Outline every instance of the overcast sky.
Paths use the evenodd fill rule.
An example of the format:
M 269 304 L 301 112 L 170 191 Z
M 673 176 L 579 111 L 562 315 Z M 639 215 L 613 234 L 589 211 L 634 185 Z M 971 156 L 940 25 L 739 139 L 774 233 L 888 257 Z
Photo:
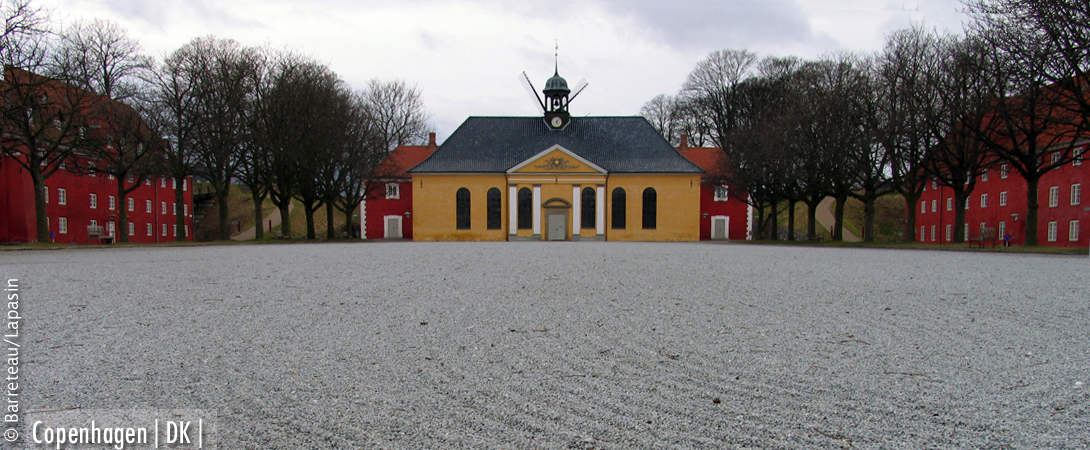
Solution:
M 472 0 L 454 1 L 430 0 L 37 0 L 40 5 L 52 7 L 56 18 L 63 22 L 96 17 L 117 21 L 142 43 L 145 53 L 160 58 L 197 36 L 210 35 L 233 39 L 247 45 L 286 48 L 309 54 L 332 68 L 353 87 L 361 89 L 369 78 L 403 79 L 420 87 L 441 143 L 468 116 L 535 115 L 541 112 L 516 79 L 525 70 L 539 91 L 554 69 L 554 42 L 559 42 L 559 70 L 572 87 L 583 77 L 590 85 L 571 105 L 573 115 L 636 115 L 644 102 L 661 93 L 675 94 L 693 67 L 711 51 L 728 48 L 747 49 L 760 55 L 814 57 L 837 51 L 873 52 L 881 49 L 886 34 L 917 22 L 959 33 L 965 20 L 959 0 L 673 0 L 602 0 L 566 1 Z

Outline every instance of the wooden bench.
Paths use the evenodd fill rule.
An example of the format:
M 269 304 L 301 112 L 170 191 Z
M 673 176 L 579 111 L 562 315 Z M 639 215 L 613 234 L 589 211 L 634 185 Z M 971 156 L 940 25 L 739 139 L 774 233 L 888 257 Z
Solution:
M 981 228 L 981 231 L 976 233 L 970 233 L 970 236 L 968 237 L 969 247 L 972 248 L 974 242 L 978 242 L 980 248 L 983 248 L 985 241 L 990 241 L 992 245 L 991 245 L 994 249 L 997 238 L 996 235 L 996 228 L 986 228 Z
M 113 236 L 107 235 L 105 233 L 104 227 L 100 226 L 87 226 L 88 237 L 88 241 L 90 244 L 91 239 L 96 239 L 99 244 L 111 244 L 113 241 Z

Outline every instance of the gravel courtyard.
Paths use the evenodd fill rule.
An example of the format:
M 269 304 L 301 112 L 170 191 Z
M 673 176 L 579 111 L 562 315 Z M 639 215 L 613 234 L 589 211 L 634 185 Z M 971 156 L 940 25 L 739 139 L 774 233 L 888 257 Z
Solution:
M 86 249 L 0 252 L 0 277 L 21 279 L 24 303 L 24 408 L 33 411 L 68 409 L 194 409 L 213 412 L 220 449 L 374 448 L 378 449 L 889 448 L 1087 448 L 1090 443 L 1090 267 L 1087 257 L 904 250 L 814 248 L 698 243 L 580 243 L 387 243 Z

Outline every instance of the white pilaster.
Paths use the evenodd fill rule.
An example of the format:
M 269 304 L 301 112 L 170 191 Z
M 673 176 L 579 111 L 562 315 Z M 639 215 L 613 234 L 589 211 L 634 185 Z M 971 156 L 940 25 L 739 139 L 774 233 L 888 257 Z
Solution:
M 581 229 L 581 194 L 579 185 L 573 185 L 572 215 L 572 228 L 573 236 L 578 235 Z
M 534 185 L 532 190 L 533 204 L 533 235 L 541 235 L 541 187 L 538 185 Z
M 605 206 L 606 202 L 605 193 L 605 186 L 599 185 L 596 190 L 596 233 L 599 237 L 605 234 Z
M 509 192 L 508 200 L 509 206 L 509 221 L 508 225 L 509 229 L 509 234 L 513 235 L 517 234 L 517 213 L 518 209 L 517 196 L 517 186 L 513 185 L 509 185 Z

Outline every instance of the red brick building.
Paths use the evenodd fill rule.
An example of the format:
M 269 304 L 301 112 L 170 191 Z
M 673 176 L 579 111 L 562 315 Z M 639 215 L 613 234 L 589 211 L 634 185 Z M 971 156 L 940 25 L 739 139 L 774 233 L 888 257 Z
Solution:
M 130 242 L 149 243 L 177 241 L 174 183 L 171 179 L 159 178 L 143 181 L 144 185 L 128 195 L 124 205 L 117 197 L 117 184 L 113 177 L 102 174 L 80 175 L 62 169 L 45 181 L 48 224 L 53 242 L 83 244 L 116 241 L 119 233 L 127 233 Z M 28 173 L 10 158 L 0 158 L 0 243 L 29 243 L 37 240 L 33 185 Z M 183 180 L 185 204 L 182 212 L 186 214 L 187 240 L 192 240 L 193 224 L 192 179 Z M 102 239 L 89 238 L 88 227 L 103 227 Z M 128 224 L 118 224 L 119 208 L 127 208 Z
M 371 182 L 367 188 L 368 195 L 361 203 L 361 212 L 363 219 L 361 223 L 361 234 L 364 239 L 413 239 L 412 214 L 412 178 L 406 171 L 429 157 L 437 148 L 435 133 L 430 133 L 428 146 L 399 146 L 379 165 L 379 173 L 385 174 L 380 178 Z
M 121 235 L 127 235 L 129 242 L 153 243 L 177 240 L 174 182 L 161 178 L 144 180 L 133 178 L 123 180 L 127 186 L 141 184 L 123 200 L 118 195 L 118 181 L 111 175 L 93 170 L 97 163 L 102 170 L 107 163 L 86 150 L 100 142 L 104 150 L 113 151 L 112 119 L 119 119 L 118 123 L 137 117 L 131 108 L 113 100 L 16 68 L 8 67 L 3 73 L 3 101 L 18 108 L 26 108 L 26 115 L 5 115 L 2 128 L 4 151 L 0 156 L 0 243 L 29 243 L 38 241 L 35 193 L 30 168 L 41 168 L 43 177 L 56 168 L 51 176 L 44 179 L 44 196 L 50 241 L 79 244 L 116 242 Z M 186 236 L 192 236 L 193 226 L 192 178 L 183 181 Z M 39 156 L 27 155 L 28 142 L 42 142 Z M 126 223 L 118 223 L 123 208 L 128 217 Z M 26 140 L 29 135 L 39 136 L 43 140 Z M 136 119 L 141 130 L 147 130 L 143 123 Z M 153 140 L 159 139 L 153 134 L 144 133 Z M 35 158 L 47 155 L 39 164 Z M 85 135 L 102 139 L 83 139 Z M 93 109 L 97 114 L 82 114 Z M 82 149 L 69 153 L 68 148 Z
M 751 221 L 751 208 L 745 201 L 732 196 L 728 186 L 717 181 L 723 178 L 722 170 L 726 165 L 726 154 L 720 148 L 688 147 L 687 136 L 682 136 L 681 146 L 677 148 L 681 154 L 704 170 L 705 174 L 702 178 L 700 198 L 700 231 L 699 235 L 701 240 L 743 240 L 749 238 L 749 228 Z
M 1090 178 L 1090 164 L 1085 163 L 1087 144 L 1074 148 L 1075 155 L 1073 161 L 1044 175 L 1039 182 L 1038 217 L 1038 242 L 1042 245 L 1061 247 L 1087 247 L 1090 242 L 1090 219 L 1089 202 L 1083 200 L 1082 188 Z M 1027 185 L 1021 175 L 1004 163 L 979 173 L 973 191 L 966 200 L 966 235 L 979 232 L 982 227 L 994 228 L 1000 245 L 1005 234 L 1010 234 L 1012 246 L 1025 244 L 1026 193 Z M 934 180 L 926 186 L 917 208 L 918 242 L 945 244 L 953 242 L 954 202 L 952 190 Z

